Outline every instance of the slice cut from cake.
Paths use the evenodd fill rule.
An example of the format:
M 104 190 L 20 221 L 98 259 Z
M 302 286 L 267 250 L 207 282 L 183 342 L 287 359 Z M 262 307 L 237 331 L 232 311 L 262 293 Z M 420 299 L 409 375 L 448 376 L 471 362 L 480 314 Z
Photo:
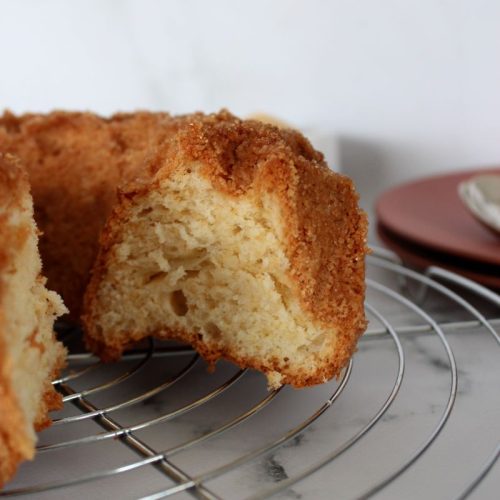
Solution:
M 61 398 L 52 386 L 51 381 L 58 373 L 65 361 L 65 349 L 54 337 L 53 324 L 56 317 L 67 312 L 59 296 L 45 288 L 45 280 L 41 275 L 41 263 L 37 248 L 38 234 L 33 217 L 33 209 L 26 172 L 13 157 L 0 155 L 0 487 L 12 476 L 21 461 L 33 458 L 36 438 L 34 432 L 50 424 L 48 411 L 62 407 Z
M 101 237 L 101 248 L 85 298 L 83 319 L 88 347 L 106 361 L 117 359 L 128 345 L 147 336 L 189 342 L 210 364 L 221 358 L 230 359 L 239 365 L 264 371 L 272 388 L 286 383 L 299 387 L 323 382 L 340 373 L 354 351 L 357 339 L 366 326 L 364 311 L 364 264 L 367 222 L 365 214 L 358 207 L 358 199 L 351 180 L 329 170 L 323 159 L 299 133 L 250 120 L 241 121 L 225 111 L 215 115 L 195 116 L 158 150 L 143 178 L 123 189 Z

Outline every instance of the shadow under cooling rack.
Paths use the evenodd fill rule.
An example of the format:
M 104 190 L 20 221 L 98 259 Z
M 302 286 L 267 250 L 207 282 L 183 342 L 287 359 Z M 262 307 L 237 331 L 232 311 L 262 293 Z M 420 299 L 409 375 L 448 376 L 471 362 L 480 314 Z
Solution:
M 15 479 L 0 495 L 39 498 L 162 498 L 173 495 L 177 498 L 261 498 L 277 494 L 284 498 L 368 498 L 379 494 L 384 498 L 496 498 L 500 476 L 496 461 L 500 454 L 500 400 L 498 389 L 500 378 L 500 297 L 483 287 L 436 267 L 421 275 L 401 265 L 393 254 L 379 248 L 368 260 L 366 309 L 370 327 L 359 342 L 359 349 L 340 380 L 304 390 L 285 388 L 268 393 L 264 376 L 221 362 L 213 374 L 208 374 L 202 360 L 190 348 L 150 341 L 148 347 L 128 353 L 118 364 L 104 365 L 88 354 L 72 353 L 65 375 L 53 383 L 64 396 L 64 409 L 56 415 L 54 425 L 40 434 L 36 461 L 23 465 Z

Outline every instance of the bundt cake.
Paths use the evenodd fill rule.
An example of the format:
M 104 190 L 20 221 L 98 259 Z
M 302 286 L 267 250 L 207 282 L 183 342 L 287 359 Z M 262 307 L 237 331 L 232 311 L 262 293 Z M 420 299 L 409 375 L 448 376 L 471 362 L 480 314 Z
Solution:
M 0 487 L 12 476 L 21 461 L 33 458 L 35 446 L 35 431 L 49 425 L 48 411 L 61 408 L 61 398 L 50 383 L 65 362 L 65 350 L 61 343 L 55 340 L 53 325 L 55 318 L 63 314 L 66 310 L 59 296 L 45 287 L 45 279 L 41 274 L 41 262 L 37 248 L 38 234 L 33 217 L 33 209 L 27 175 L 15 157 L 0 154 Z
M 364 310 L 364 259 L 366 251 L 367 216 L 358 208 L 358 197 L 350 179 L 330 171 L 323 159 L 300 133 L 251 120 L 241 120 L 226 112 L 211 115 L 191 115 L 162 143 L 143 170 L 142 176 L 121 189 L 116 203 L 102 233 L 99 253 L 85 297 L 83 320 L 88 347 L 105 360 L 117 360 L 127 346 L 147 336 L 180 340 L 191 344 L 211 363 L 223 358 L 266 373 L 270 388 L 288 384 L 298 387 L 321 383 L 340 373 L 355 349 L 356 342 L 366 325 Z

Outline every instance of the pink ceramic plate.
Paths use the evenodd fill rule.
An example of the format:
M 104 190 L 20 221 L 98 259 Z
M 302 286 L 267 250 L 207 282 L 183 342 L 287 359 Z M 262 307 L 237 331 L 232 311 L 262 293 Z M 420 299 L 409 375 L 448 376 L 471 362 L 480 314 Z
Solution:
M 454 258 L 467 259 L 494 266 L 500 266 L 500 239 L 494 234 L 480 224 L 467 210 L 458 196 L 457 189 L 459 183 L 475 175 L 482 174 L 500 173 L 500 168 L 473 170 L 431 177 L 399 186 L 383 194 L 377 201 L 376 210 L 379 223 L 394 236 L 404 239 L 407 243 L 404 247 L 409 248 L 408 244 L 414 243 L 430 250 L 446 254 Z

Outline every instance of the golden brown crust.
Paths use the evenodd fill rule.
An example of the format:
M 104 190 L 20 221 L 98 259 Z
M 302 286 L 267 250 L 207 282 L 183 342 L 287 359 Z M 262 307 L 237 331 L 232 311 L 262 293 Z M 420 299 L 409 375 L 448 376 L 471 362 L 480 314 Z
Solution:
M 164 138 L 170 135 L 182 118 L 172 119 L 168 114 L 140 112 L 129 114 L 119 114 L 107 119 L 88 113 L 55 112 L 45 115 L 29 114 L 17 117 L 7 111 L 0 119 L 0 152 L 9 152 L 18 156 L 27 168 L 30 179 L 35 208 L 35 218 L 42 235 L 40 239 L 40 250 L 49 287 L 60 294 L 70 311 L 71 318 L 75 320 L 79 318 L 83 295 L 97 251 L 99 234 L 116 198 L 116 189 L 120 182 L 134 177 L 136 170 L 140 170 L 145 159 Z
M 282 211 L 282 218 L 287 221 L 286 234 L 286 252 L 291 264 L 290 277 L 295 283 L 302 307 L 318 325 L 335 330 L 338 335 L 328 366 L 319 366 L 315 372 L 306 374 L 283 370 L 284 382 L 300 387 L 322 382 L 340 373 L 354 351 L 357 339 L 366 327 L 363 302 L 365 289 L 364 278 L 364 259 L 366 252 L 367 217 L 358 207 L 358 198 L 351 180 L 329 170 L 321 154 L 313 150 L 309 142 L 298 133 L 250 120 L 243 121 L 224 111 L 213 115 L 192 115 L 174 136 L 161 145 L 142 177 L 124 188 L 101 236 L 101 247 L 86 294 L 84 322 L 87 330 L 86 345 L 104 359 L 115 359 L 121 355 L 124 345 L 104 345 L 93 328 L 92 308 L 100 282 L 112 257 L 111 249 L 118 240 L 122 223 L 126 221 L 128 207 L 138 198 L 157 188 L 160 182 L 194 162 L 201 164 L 201 172 L 217 190 L 233 197 L 252 195 L 256 199 L 270 193 L 277 199 Z M 190 342 L 210 363 L 223 356 L 242 366 L 271 372 L 279 366 L 264 366 L 259 359 L 242 359 L 236 354 L 207 345 L 190 332 L 157 331 L 152 334 L 160 338 L 173 337 Z

